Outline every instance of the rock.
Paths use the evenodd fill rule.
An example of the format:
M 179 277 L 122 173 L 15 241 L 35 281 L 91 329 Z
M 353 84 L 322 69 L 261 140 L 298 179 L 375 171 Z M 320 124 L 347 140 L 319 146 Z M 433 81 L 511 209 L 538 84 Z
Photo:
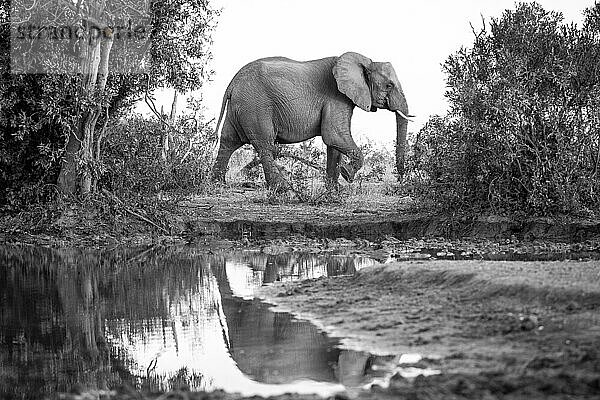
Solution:
M 551 368 L 557 368 L 561 366 L 561 362 L 556 357 L 563 357 L 562 353 L 554 356 L 546 356 L 536 357 L 531 360 L 526 366 L 526 368 L 537 370 Z
M 390 378 L 389 385 L 389 389 L 392 390 L 396 390 L 406 388 L 410 386 L 411 386 L 411 382 L 407 379 L 402 376 L 399 372 L 397 372 Z
M 467 397 L 476 391 L 476 386 L 470 382 L 465 379 L 460 378 L 453 382 L 450 386 L 451 391 L 455 394 L 460 395 Z
M 528 315 L 530 316 L 523 316 L 519 318 L 520 322 L 520 326 L 521 330 L 525 331 L 529 331 L 533 330 L 537 328 L 539 324 L 539 321 L 537 317 L 533 315 Z

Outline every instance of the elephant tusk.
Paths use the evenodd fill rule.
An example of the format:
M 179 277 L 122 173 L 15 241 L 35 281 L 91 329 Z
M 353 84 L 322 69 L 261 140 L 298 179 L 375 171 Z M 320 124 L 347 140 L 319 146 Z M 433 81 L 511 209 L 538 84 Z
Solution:
M 402 112 L 400 110 L 396 110 L 396 114 L 397 113 L 402 117 L 408 121 L 414 122 L 413 118 L 416 116 L 412 115 L 406 115 Z

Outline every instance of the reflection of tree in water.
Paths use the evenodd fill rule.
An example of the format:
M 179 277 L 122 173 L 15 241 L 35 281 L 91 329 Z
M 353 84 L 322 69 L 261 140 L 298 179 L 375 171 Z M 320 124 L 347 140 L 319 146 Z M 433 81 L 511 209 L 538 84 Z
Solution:
M 25 388 L 32 397 L 43 393 L 67 390 L 76 383 L 102 388 L 120 383 L 121 377 L 110 367 L 115 364 L 108 356 L 108 351 L 104 345 L 102 309 L 98 296 L 98 278 L 102 267 L 95 255 L 74 251 L 69 252 L 29 247 L 0 247 L 0 259 L 3 266 L 0 270 L 0 291 L 2 298 L 0 304 L 1 364 L 7 367 L 1 369 L 0 393 L 22 394 Z
M 127 302 L 118 302 L 119 306 L 107 313 L 107 326 L 113 348 L 121 358 L 126 358 L 130 369 L 143 380 L 146 387 L 155 390 L 164 390 L 184 383 L 193 389 L 211 389 L 215 384 L 215 378 L 206 367 L 211 367 L 208 358 L 229 359 L 227 348 L 229 339 L 221 305 L 221 297 L 217 283 L 210 270 L 210 263 L 206 256 L 190 257 L 186 254 L 172 254 L 167 256 L 153 257 L 138 266 L 131 266 L 120 275 L 119 290 L 114 297 L 118 299 L 125 298 Z M 128 286 L 136 289 L 128 291 Z
M 164 388 L 171 382 L 186 383 L 194 387 L 200 386 L 201 375 L 191 369 L 187 370 L 184 362 L 169 369 L 168 363 L 154 364 L 154 371 L 147 371 L 151 361 L 165 349 L 164 343 L 168 343 L 189 356 L 183 349 L 193 339 L 210 337 L 213 331 L 225 357 L 229 358 L 227 351 L 228 336 L 216 280 L 211 276 L 206 257 L 192 257 L 187 253 L 165 251 L 160 254 L 149 254 L 141 259 L 134 257 L 135 252 L 123 251 L 106 253 L 72 250 L 17 248 L 0 248 L 0 257 L 6 267 L 0 271 L 0 286 L 3 300 L 0 306 L 0 344 L 3 364 L 11 367 L 2 369 L 0 390 L 21 390 L 29 386 L 32 393 L 67 391 L 76 383 L 97 388 L 113 387 L 123 382 L 136 383 L 149 372 L 152 378 L 147 382 Z M 157 351 L 140 358 L 139 352 L 129 352 L 128 343 L 157 344 Z M 112 348 L 106 346 L 105 333 Z M 120 341 L 116 344 L 112 341 L 116 336 Z
M 331 365 L 338 362 L 339 350 L 331 349 L 331 342 L 310 324 L 293 320 L 289 315 L 269 312 L 265 305 L 233 297 L 240 290 L 253 291 L 255 287 L 274 280 L 306 278 L 338 271 L 347 273 L 356 267 L 356 259 L 348 261 L 334 257 L 318 259 L 308 254 L 283 255 L 245 254 L 204 255 L 185 250 L 91 252 L 78 250 L 55 250 L 26 247 L 0 247 L 0 260 L 5 267 L 0 270 L 0 362 L 7 367 L 0 369 L 0 392 L 17 393 L 27 389 L 32 396 L 46 392 L 67 391 L 76 383 L 100 389 L 111 388 L 123 383 L 142 385 L 150 389 L 164 389 L 185 384 L 196 389 L 209 389 L 213 387 L 236 387 L 240 390 L 266 390 L 264 385 L 249 380 L 241 371 L 264 383 L 280 383 L 303 378 L 327 381 L 336 381 Z

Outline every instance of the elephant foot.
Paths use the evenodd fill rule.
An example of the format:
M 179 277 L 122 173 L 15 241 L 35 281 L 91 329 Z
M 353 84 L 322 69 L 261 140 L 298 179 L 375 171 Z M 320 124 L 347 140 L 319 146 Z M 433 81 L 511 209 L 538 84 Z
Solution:
M 352 183 L 356 172 L 352 166 L 348 164 L 343 164 L 341 165 L 340 166 L 340 173 L 343 178 L 349 183 Z
M 286 192 L 288 191 L 290 187 L 288 182 L 284 179 L 284 178 L 280 177 L 279 178 L 273 179 L 268 184 L 269 189 L 277 193 L 281 193 Z
M 210 176 L 210 180 L 211 182 L 220 183 L 225 183 L 225 176 L 224 174 L 220 174 L 212 173 Z
M 326 182 L 326 191 L 331 192 L 336 192 L 340 190 L 340 185 L 338 181 L 338 179 L 327 179 Z

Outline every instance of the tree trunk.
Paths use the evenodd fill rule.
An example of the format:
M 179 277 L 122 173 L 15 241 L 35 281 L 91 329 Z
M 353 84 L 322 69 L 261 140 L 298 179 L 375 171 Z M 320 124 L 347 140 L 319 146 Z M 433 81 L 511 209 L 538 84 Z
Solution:
M 162 133 L 161 144 L 162 142 L 161 158 L 165 164 L 167 162 L 168 156 L 170 149 L 170 144 L 171 138 L 170 131 L 175 122 L 176 117 L 178 96 L 178 92 L 179 91 L 175 90 L 173 100 L 169 117 L 169 124 L 163 124 L 164 129 Z
M 102 112 L 103 104 L 106 100 L 104 98 L 106 85 L 108 78 L 110 53 L 112 48 L 113 42 L 112 32 L 109 28 L 105 28 L 100 47 L 100 54 L 95 91 L 99 97 L 97 106 L 90 111 L 86 119 L 86 127 L 88 131 L 85 137 L 85 144 L 83 148 L 83 170 L 80 194 L 85 195 L 90 193 L 92 187 L 96 186 L 95 182 L 97 178 L 94 173 L 94 166 L 95 160 L 94 153 L 95 143 L 100 140 L 100 136 L 96 137 L 96 125 L 99 117 Z M 94 92 L 94 87 L 90 89 Z M 88 125 L 87 120 L 90 120 Z
M 80 118 L 76 128 L 69 135 L 66 147 L 66 152 L 57 183 L 59 189 L 63 194 L 78 195 L 87 195 L 94 186 L 93 164 L 94 158 L 94 149 L 96 124 L 101 113 L 104 92 L 108 76 L 108 63 L 113 42 L 112 31 L 106 27 L 100 37 L 88 36 L 83 42 L 81 49 L 81 57 L 80 68 L 82 73 L 80 90 L 84 99 L 96 96 L 97 105 L 80 109 Z
M 90 141 L 86 138 L 90 135 L 88 112 L 80 111 L 80 119 L 78 125 L 70 132 L 66 148 L 66 153 L 61 168 L 57 184 L 62 193 L 66 194 L 75 195 L 79 192 L 81 187 L 79 176 L 81 171 L 78 165 L 82 150 L 85 152 L 85 146 Z M 99 62 L 100 62 L 100 38 L 92 37 L 88 36 L 82 40 L 80 68 L 82 74 L 80 91 L 85 95 L 89 93 L 95 85 L 97 78 Z
M 172 124 L 174 124 L 176 116 L 177 111 L 178 91 L 176 88 L 175 90 L 172 105 L 170 114 L 169 118 L 169 122 Z

